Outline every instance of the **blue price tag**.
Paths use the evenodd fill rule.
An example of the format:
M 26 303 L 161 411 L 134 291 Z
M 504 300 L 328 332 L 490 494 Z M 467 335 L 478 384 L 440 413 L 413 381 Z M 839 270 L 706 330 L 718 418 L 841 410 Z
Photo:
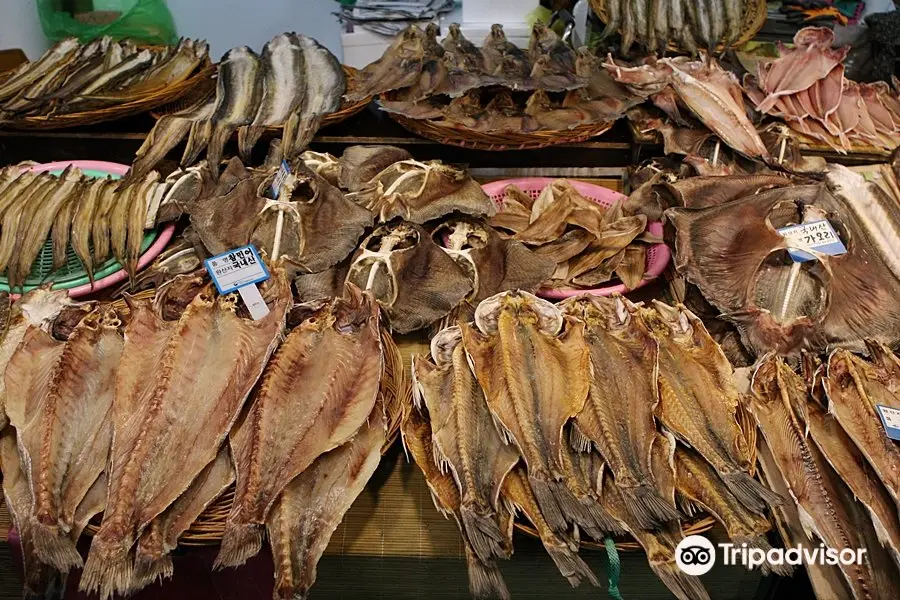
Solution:
M 219 293 L 224 294 L 233 292 L 245 286 L 262 282 L 270 278 L 270 274 L 253 245 L 247 245 L 213 257 L 206 260 L 205 265 Z
M 847 252 L 846 248 L 839 238 L 829 221 L 823 220 L 777 229 L 778 233 L 785 239 L 788 245 L 788 252 L 794 262 L 806 262 L 814 259 L 813 255 L 803 250 L 813 250 L 819 253 L 830 255 L 839 255 Z
M 282 160 L 281 165 L 273 180 L 271 187 L 272 194 L 274 199 L 278 199 L 281 187 L 288 174 L 290 174 L 291 170 L 286 160 Z

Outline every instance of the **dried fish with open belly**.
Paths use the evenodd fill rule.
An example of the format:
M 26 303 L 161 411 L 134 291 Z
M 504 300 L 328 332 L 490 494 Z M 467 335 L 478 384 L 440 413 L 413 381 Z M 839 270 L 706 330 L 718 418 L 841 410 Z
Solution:
M 103 599 L 127 590 L 132 581 L 133 567 L 129 554 L 136 539 L 151 522 L 180 496 L 205 466 L 213 460 L 251 390 L 282 335 L 290 297 L 290 285 L 282 265 L 274 263 L 262 291 L 270 306 L 270 312 L 256 322 L 235 313 L 236 296 L 231 295 L 215 298 L 213 285 L 208 284 L 190 300 L 168 337 L 159 341 L 159 368 L 149 371 L 143 365 L 140 374 L 155 373 L 147 382 L 137 382 L 135 373 L 118 371 L 116 402 L 139 407 L 122 423 L 115 422 L 109 473 L 109 495 L 103 522 L 93 541 L 81 582 L 82 589 L 99 592 Z M 183 406 L 189 396 L 191 411 L 176 410 L 172 407 Z M 122 361 L 130 360 L 127 336 Z M 140 356 L 147 356 L 145 346 Z
M 398 162 L 406 160 L 412 160 L 412 156 L 405 150 L 399 147 L 378 145 L 374 146 L 357 145 L 346 148 L 339 159 L 340 171 L 338 178 L 339 187 L 354 192 L 363 190 L 377 175 Z
M 741 400 L 733 379 L 733 371 L 721 349 L 709 335 L 701 321 L 684 307 L 674 308 L 654 300 L 654 309 L 640 309 L 639 314 L 659 343 L 659 382 L 660 400 L 656 413 L 663 426 L 698 452 L 711 464 L 730 490 L 744 506 L 761 515 L 766 507 L 779 504 L 783 500 L 750 476 L 749 449 L 738 425 L 737 410 Z
M 229 436 L 236 466 L 237 488 L 215 568 L 238 566 L 259 552 L 266 520 L 281 491 L 320 455 L 345 443 L 354 435 L 372 411 L 377 398 L 384 362 L 380 334 L 379 308 L 372 296 L 347 285 L 347 297 L 299 306 L 307 318 L 289 333 L 268 366 L 247 413 Z M 294 384 L 302 379 L 306 383 L 301 388 Z
M 392 330 L 399 333 L 408 333 L 428 326 L 450 313 L 472 290 L 472 284 L 457 263 L 438 247 L 424 229 L 416 224 L 401 222 L 380 226 L 363 241 L 351 260 L 347 281 L 364 290 L 369 290 L 377 301 L 384 307 Z
M 517 446 L 527 465 L 529 481 L 544 515 L 554 532 L 566 531 L 568 516 L 581 514 L 582 508 L 567 486 L 566 478 L 571 476 L 561 458 L 564 425 L 582 410 L 589 388 L 590 354 L 584 341 L 583 325 L 564 317 L 554 305 L 524 292 L 504 292 L 482 302 L 476 311 L 476 327 L 462 324 L 463 343 L 474 365 L 477 379 L 484 390 L 488 405 L 504 436 Z M 526 385 L 518 378 L 539 368 L 543 376 Z M 519 365 L 514 371 L 507 367 L 512 364 Z
M 637 308 L 622 297 L 604 298 L 592 296 L 581 296 L 562 303 L 564 313 L 585 322 L 585 339 L 590 349 L 592 365 L 590 388 L 584 408 L 575 418 L 574 425 L 580 436 L 582 450 L 589 450 L 591 442 L 604 458 L 634 519 L 643 528 L 650 529 L 679 517 L 675 506 L 664 499 L 655 486 L 650 462 L 651 448 L 657 437 L 654 411 L 658 403 L 657 380 L 659 350 L 657 341 L 636 313 Z M 633 374 L 625 379 L 620 374 L 626 372 Z
M 316 578 L 316 567 L 335 530 L 378 466 L 386 437 L 383 407 L 377 401 L 372 413 L 351 439 L 341 446 L 323 454 L 287 485 L 267 517 L 266 524 L 276 570 L 274 598 L 278 600 L 289 600 L 306 597 Z
M 468 363 L 459 326 L 453 326 L 443 330 L 434 337 L 431 344 L 432 363 L 427 358 L 413 357 L 416 402 L 427 406 L 432 425 L 433 434 L 434 460 L 442 472 L 451 472 L 460 491 L 461 498 L 460 514 L 463 528 L 475 552 L 482 561 L 489 561 L 493 556 L 504 557 L 505 534 L 498 529 L 496 514 L 501 486 L 506 476 L 519 460 L 519 453 L 504 441 L 496 430 L 481 389 Z

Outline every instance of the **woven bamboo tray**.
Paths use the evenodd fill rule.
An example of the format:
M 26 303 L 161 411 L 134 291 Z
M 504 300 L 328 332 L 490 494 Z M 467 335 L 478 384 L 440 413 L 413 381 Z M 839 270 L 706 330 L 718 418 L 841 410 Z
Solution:
M 742 28 L 740 37 L 733 43 L 731 47 L 739 47 L 751 40 L 757 34 L 764 24 L 767 18 L 767 5 L 766 0 L 743 0 L 743 9 L 741 18 Z M 590 0 L 591 8 L 604 24 L 609 18 L 606 8 L 606 0 Z M 670 41 L 669 48 L 674 51 L 684 50 Z M 724 50 L 723 46 L 719 45 L 718 50 Z
M 18 120 L 0 124 L 0 127 L 21 130 L 50 130 L 97 124 L 143 113 L 165 104 L 175 102 L 211 78 L 217 67 L 208 60 L 189 77 L 180 83 L 150 93 L 139 99 L 89 111 L 24 117 Z M 8 75 L 0 75 L 1 82 Z
M 382 342 L 385 360 L 385 372 L 379 394 L 388 416 L 387 437 L 382 449 L 382 455 L 386 453 L 396 440 L 399 433 L 402 406 L 412 403 L 408 369 L 403 368 L 403 362 L 399 350 L 388 332 L 382 328 Z M 226 521 L 231 509 L 235 492 L 235 487 L 233 483 L 218 499 L 211 504 L 178 540 L 179 545 L 188 546 L 214 546 L 220 543 L 225 530 Z M 89 536 L 94 536 L 99 529 L 101 517 L 97 516 L 85 528 L 84 533 Z M 135 296 L 139 298 L 152 297 L 155 291 L 151 290 Z M 124 301 L 117 301 L 116 307 L 120 308 L 125 305 Z
M 150 113 L 155 119 L 184 109 L 200 102 L 213 94 L 215 90 L 215 84 L 211 83 L 197 89 L 183 96 L 177 101 L 159 107 Z M 355 102 L 342 101 L 342 105 L 339 110 L 329 114 L 324 117 L 321 127 L 337 124 L 361 112 L 374 98 L 370 96 L 362 100 Z M 355 86 L 358 72 L 356 68 L 345 65 L 342 65 L 349 91 Z M 266 130 L 277 134 L 281 132 L 281 128 L 271 127 Z

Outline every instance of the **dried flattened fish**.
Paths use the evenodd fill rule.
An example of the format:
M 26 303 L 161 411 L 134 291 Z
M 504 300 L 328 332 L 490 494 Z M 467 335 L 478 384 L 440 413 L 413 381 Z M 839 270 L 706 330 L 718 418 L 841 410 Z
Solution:
M 300 154 L 308 145 L 320 127 L 322 120 L 327 114 L 337 111 L 341 105 L 341 98 L 346 90 L 346 82 L 342 68 L 336 57 L 326 48 L 310 37 L 297 35 L 303 54 L 306 91 L 306 99 L 285 123 L 285 135 L 282 146 L 285 158 L 292 158 Z
M 215 564 L 216 568 L 240 565 L 260 551 L 266 520 L 281 491 L 320 455 L 345 443 L 353 436 L 373 410 L 378 392 L 383 366 L 378 305 L 370 295 L 348 286 L 348 299 L 337 298 L 308 307 L 308 318 L 290 332 L 269 364 L 253 399 L 251 408 L 229 437 L 236 466 L 237 486 L 222 545 Z M 306 383 L 302 388 L 295 385 L 300 379 Z M 285 431 L 295 432 L 288 437 Z
M 367 146 L 359 145 L 346 148 L 339 159 L 340 171 L 338 182 L 341 188 L 354 192 L 362 190 L 380 173 L 395 163 L 406 160 L 411 160 L 412 156 L 404 149 L 393 146 Z
M 93 282 L 94 276 L 94 262 L 90 246 L 94 217 L 97 211 L 102 193 L 105 186 L 109 185 L 108 180 L 98 178 L 86 186 L 77 202 L 71 224 L 71 245 L 75 253 L 88 275 L 90 281 Z
M 218 67 L 216 94 L 216 100 L 210 119 L 212 123 L 212 131 L 207 148 L 207 159 L 215 175 L 222 158 L 225 144 L 239 127 L 248 125 L 253 122 L 262 98 L 262 65 L 258 56 L 249 47 L 241 46 L 229 50 L 223 57 Z

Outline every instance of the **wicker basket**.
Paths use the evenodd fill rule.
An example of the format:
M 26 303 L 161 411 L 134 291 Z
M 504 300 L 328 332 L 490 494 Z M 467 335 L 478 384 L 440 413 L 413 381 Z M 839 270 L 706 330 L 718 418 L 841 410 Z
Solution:
M 195 73 L 180 83 L 149 93 L 140 99 L 102 108 L 80 112 L 23 117 L 17 120 L 0 124 L 0 127 L 22 130 L 51 130 L 97 124 L 143 113 L 165 104 L 175 102 L 211 78 L 216 70 L 216 66 L 207 60 Z
M 166 115 L 179 111 L 196 104 L 214 93 L 216 86 L 212 83 L 195 90 L 176 101 L 150 112 L 152 117 L 158 119 Z M 340 109 L 324 117 L 321 127 L 337 124 L 361 112 L 372 100 L 372 96 L 353 103 L 344 100 Z M 346 65 L 342 65 L 346 80 L 348 89 L 353 89 L 358 73 L 357 69 Z M 281 128 L 271 127 L 267 131 L 277 134 L 281 132 Z
M 400 353 L 389 332 L 382 328 L 382 343 L 385 360 L 385 372 L 380 391 L 380 399 L 388 416 L 386 440 L 382 448 L 382 454 L 386 453 L 396 440 L 399 434 L 401 411 L 401 407 L 412 403 L 412 394 L 408 370 L 404 368 Z M 235 487 L 233 483 L 218 499 L 211 504 L 178 540 L 179 545 L 188 546 L 214 546 L 220 543 L 225 530 L 226 521 L 231 509 L 235 492 Z M 99 529 L 101 519 L 98 515 L 85 528 L 84 533 L 89 536 L 94 536 Z M 135 298 L 149 298 L 153 296 L 154 290 L 139 293 Z M 122 299 L 113 304 L 119 309 L 127 311 L 127 306 Z
M 743 0 L 743 9 L 741 18 L 742 28 L 740 37 L 732 44 L 732 47 L 739 47 L 751 40 L 758 32 L 761 29 L 767 18 L 767 5 L 766 0 Z M 604 23 L 608 22 L 608 14 L 606 8 L 606 0 L 590 0 L 591 7 L 595 13 Z M 674 51 L 684 50 L 670 41 L 669 48 Z M 716 50 L 723 50 L 722 45 Z

